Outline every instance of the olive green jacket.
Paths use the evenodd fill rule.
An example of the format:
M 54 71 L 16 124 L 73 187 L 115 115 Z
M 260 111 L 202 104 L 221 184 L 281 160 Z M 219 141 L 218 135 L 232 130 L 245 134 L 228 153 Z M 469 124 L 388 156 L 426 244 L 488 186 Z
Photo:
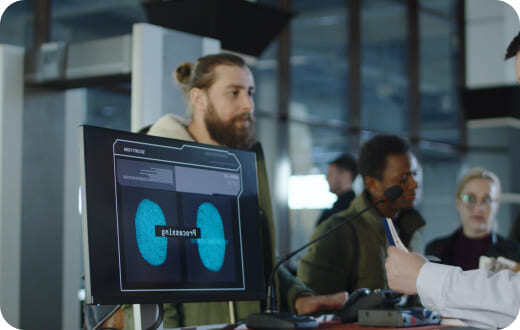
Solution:
M 230 323 L 229 312 L 229 306 L 227 302 L 197 302 L 199 303 L 164 304 L 164 326 L 167 328 L 184 326 L 226 323 Z M 258 188 L 258 200 L 261 220 L 263 221 L 263 231 L 261 232 L 264 251 L 264 274 L 267 279 L 275 263 L 274 242 L 274 229 L 273 214 L 263 151 L 258 142 L 251 150 L 256 152 L 257 162 Z M 311 295 L 314 293 L 282 266 L 275 276 L 275 285 L 277 300 L 280 309 L 294 311 L 294 301 L 301 296 Z M 164 116 L 149 129 L 148 134 L 172 138 L 194 141 L 186 129 L 188 122 L 177 116 L 169 114 Z M 260 301 L 240 301 L 235 303 L 236 320 L 241 319 L 252 313 L 260 312 Z M 125 329 L 133 329 L 133 319 L 131 305 L 125 305 Z
M 308 286 L 320 294 L 328 294 L 344 290 L 351 292 L 358 288 L 365 288 L 374 289 L 387 287 L 384 268 L 384 260 L 386 256 L 387 239 L 381 219 L 384 218 L 376 210 L 371 209 L 358 218 L 346 222 L 344 226 L 339 229 L 328 237 L 311 246 L 304 257 L 300 261 L 298 272 L 298 277 Z M 354 199 L 347 210 L 337 213 L 316 228 L 311 238 L 314 239 L 358 212 L 369 206 L 368 192 L 365 191 Z M 403 211 L 394 223 L 404 244 L 409 246 L 413 236 L 425 223 L 417 211 L 413 210 Z

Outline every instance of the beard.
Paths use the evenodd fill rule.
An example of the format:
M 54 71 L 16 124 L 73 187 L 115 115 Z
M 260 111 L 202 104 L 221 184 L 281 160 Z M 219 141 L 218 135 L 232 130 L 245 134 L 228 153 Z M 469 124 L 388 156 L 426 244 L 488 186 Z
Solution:
M 235 116 L 227 122 L 222 121 L 216 112 L 212 103 L 210 102 L 208 106 L 208 110 L 204 119 L 207 128 L 211 138 L 220 144 L 231 148 L 240 149 L 248 149 L 252 147 L 256 141 L 255 133 L 255 119 L 250 112 Z M 250 123 L 248 126 L 238 126 L 238 122 L 241 122 L 248 119 Z

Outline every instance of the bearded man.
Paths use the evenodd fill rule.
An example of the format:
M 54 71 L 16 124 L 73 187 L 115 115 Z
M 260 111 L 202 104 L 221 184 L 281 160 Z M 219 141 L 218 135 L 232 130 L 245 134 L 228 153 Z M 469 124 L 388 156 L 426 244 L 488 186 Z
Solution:
M 256 142 L 253 98 L 255 87 L 252 73 L 242 58 L 231 54 L 216 54 L 199 58 L 195 63 L 183 63 L 175 70 L 175 78 L 182 87 L 192 119 L 188 120 L 172 114 L 165 115 L 149 128 L 148 134 L 164 137 L 241 149 L 248 149 L 256 152 L 257 158 L 258 192 L 260 215 L 263 227 L 262 236 L 264 252 L 264 276 L 266 280 L 275 265 L 274 230 L 273 217 L 267 177 L 263 153 L 260 144 Z M 339 292 L 335 294 L 318 296 L 281 266 L 275 277 L 275 287 L 280 309 L 305 314 L 323 309 L 340 308 L 346 300 L 346 292 Z M 230 323 L 228 305 L 224 302 L 200 302 L 196 303 L 165 304 L 164 326 L 168 328 L 173 327 L 209 324 Z M 241 319 L 252 313 L 256 313 L 261 310 L 263 302 L 255 301 L 240 301 L 235 304 L 236 319 Z M 125 329 L 133 328 L 131 308 L 125 305 Z

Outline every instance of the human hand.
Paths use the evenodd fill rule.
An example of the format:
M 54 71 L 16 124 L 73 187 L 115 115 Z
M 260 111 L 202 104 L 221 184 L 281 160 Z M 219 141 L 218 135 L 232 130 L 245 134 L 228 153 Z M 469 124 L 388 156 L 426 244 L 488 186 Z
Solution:
M 342 307 L 346 301 L 348 296 L 348 292 L 339 292 L 334 294 L 313 296 L 305 296 L 297 298 L 295 302 L 295 306 L 296 310 L 299 315 L 313 313 L 321 310 L 332 309 L 338 309 Z
M 484 256 L 480 256 L 479 261 L 479 269 L 484 269 L 493 272 L 498 272 L 505 269 L 508 269 L 514 272 L 518 272 L 520 269 L 520 264 L 514 261 L 501 256 L 497 258 Z
M 416 253 L 407 252 L 393 246 L 387 248 L 387 258 L 385 262 L 386 273 L 388 284 L 392 290 L 406 294 L 417 294 L 416 282 L 421 268 L 427 260 L 422 256 Z

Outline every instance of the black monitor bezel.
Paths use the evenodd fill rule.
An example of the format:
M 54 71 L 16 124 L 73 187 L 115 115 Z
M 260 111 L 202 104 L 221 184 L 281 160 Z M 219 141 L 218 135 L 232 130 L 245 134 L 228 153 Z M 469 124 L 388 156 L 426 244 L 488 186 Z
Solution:
M 258 210 L 258 185 L 256 173 L 256 156 L 254 152 L 227 148 L 218 146 L 210 146 L 198 143 L 127 132 L 86 125 L 79 126 L 80 137 L 81 173 L 83 250 L 85 273 L 86 302 L 90 304 L 112 305 L 117 304 L 166 303 L 206 301 L 255 300 L 265 299 L 265 289 L 263 264 L 257 261 L 263 259 L 261 232 L 262 226 Z M 242 244 L 244 258 L 244 289 L 227 291 L 191 289 L 180 291 L 146 291 L 132 292 L 116 290 L 113 285 L 114 277 L 112 273 L 115 268 L 112 261 L 116 261 L 117 247 L 117 239 L 106 233 L 117 229 L 116 207 L 116 196 L 109 191 L 115 191 L 115 180 L 108 180 L 108 174 L 104 174 L 104 180 L 93 176 L 100 173 L 109 173 L 114 176 L 114 159 L 112 155 L 112 148 L 108 149 L 117 139 L 135 141 L 169 147 L 177 147 L 184 145 L 222 151 L 234 154 L 243 166 L 243 179 L 247 184 L 247 197 L 240 198 L 245 207 L 240 207 L 241 231 L 244 236 Z M 105 218 L 111 218 L 114 222 L 107 225 Z

